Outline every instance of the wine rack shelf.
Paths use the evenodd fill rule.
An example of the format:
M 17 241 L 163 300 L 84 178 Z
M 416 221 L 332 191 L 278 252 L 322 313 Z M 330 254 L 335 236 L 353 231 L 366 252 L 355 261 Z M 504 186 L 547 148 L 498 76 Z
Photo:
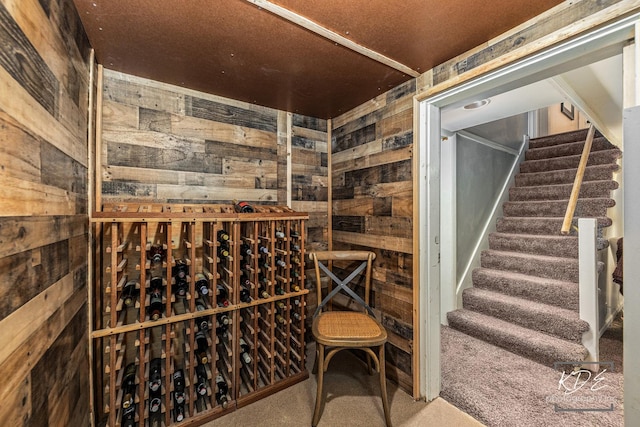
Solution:
M 200 425 L 309 377 L 305 363 L 305 334 L 306 298 L 304 258 L 305 223 L 309 215 L 278 206 L 255 206 L 255 213 L 236 213 L 232 205 L 160 205 L 121 204 L 105 206 L 92 217 L 95 245 L 92 267 L 95 283 L 91 292 L 94 402 L 96 426 L 143 426 Z

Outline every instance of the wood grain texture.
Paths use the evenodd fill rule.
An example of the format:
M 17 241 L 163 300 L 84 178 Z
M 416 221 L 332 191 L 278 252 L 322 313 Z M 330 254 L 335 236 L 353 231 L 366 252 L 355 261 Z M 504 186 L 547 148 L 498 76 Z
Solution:
M 382 320 L 389 333 L 387 347 L 387 375 L 409 393 L 413 393 L 413 305 L 414 281 L 412 275 L 413 258 L 412 177 L 413 135 L 413 99 L 417 82 L 412 80 L 333 120 L 331 161 L 332 185 L 332 244 L 334 250 L 372 250 L 377 254 L 372 275 L 373 295 L 372 302 L 377 315 Z
M 0 218 L 0 326 L 0 373 L 3 379 L 0 413 L 4 423 L 20 425 L 87 425 L 89 420 L 87 345 L 87 322 L 85 306 L 87 298 L 88 196 L 87 139 L 89 76 L 87 40 L 71 0 L 7 0 L 0 3 L 0 147 L 0 163 L 2 171 Z

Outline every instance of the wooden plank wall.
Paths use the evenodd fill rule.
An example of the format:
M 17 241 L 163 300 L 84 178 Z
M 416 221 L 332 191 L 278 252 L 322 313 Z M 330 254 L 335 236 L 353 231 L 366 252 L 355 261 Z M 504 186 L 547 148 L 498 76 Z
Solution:
M 388 377 L 394 380 L 408 393 L 413 394 L 413 303 L 414 281 L 412 275 L 413 262 L 412 247 L 413 226 L 412 211 L 413 190 L 412 181 L 413 117 L 413 97 L 416 91 L 416 80 L 414 79 L 331 121 L 332 123 L 331 159 L 332 175 L 332 234 L 333 250 L 356 249 L 373 250 L 377 255 L 374 265 L 372 301 L 377 315 L 387 329 L 389 336 L 386 352 Z
M 3 425 L 76 426 L 89 424 L 89 395 L 87 349 L 87 258 L 88 242 L 87 187 L 87 125 L 90 49 L 72 0 L 0 0 L 0 199 L 0 351 L 0 417 Z

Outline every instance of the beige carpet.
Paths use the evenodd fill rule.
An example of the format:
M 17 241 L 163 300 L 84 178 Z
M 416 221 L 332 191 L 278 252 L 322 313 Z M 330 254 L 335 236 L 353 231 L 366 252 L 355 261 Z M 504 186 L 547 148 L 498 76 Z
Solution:
M 325 378 L 326 403 L 318 427 L 366 427 L 385 426 L 377 373 L 371 376 L 366 373 L 366 367 L 354 356 L 346 352 L 342 352 L 334 357 Z M 310 378 L 287 389 L 205 424 L 206 427 L 287 427 L 310 426 L 315 402 L 316 386 L 315 375 L 310 375 Z M 405 426 L 478 427 L 482 424 L 440 398 L 429 403 L 413 401 L 412 397 L 389 382 L 387 384 L 392 423 L 396 427 Z M 314 360 L 309 360 L 309 370 Z

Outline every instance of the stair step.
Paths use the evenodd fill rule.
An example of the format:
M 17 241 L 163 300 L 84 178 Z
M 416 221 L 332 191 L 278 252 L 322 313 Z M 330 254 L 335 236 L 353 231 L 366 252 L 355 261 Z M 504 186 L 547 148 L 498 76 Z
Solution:
M 569 184 L 562 184 L 522 187 L 511 187 L 509 190 L 509 201 L 539 200 L 556 200 L 569 199 L 573 188 L 573 183 Z M 610 180 L 605 180 L 601 181 L 591 181 L 583 182 L 580 189 L 579 198 L 601 198 L 610 197 L 611 191 L 616 189 L 620 186 L 616 181 Z
M 531 160 L 525 160 L 520 165 L 520 173 L 542 172 L 577 168 L 580 160 L 580 155 L 569 156 L 549 159 Z M 587 166 L 599 165 L 615 163 L 622 153 L 616 148 L 614 149 L 591 152 L 588 159 Z
M 516 187 L 522 187 L 548 185 L 563 184 L 573 184 L 577 172 L 577 168 L 568 169 L 553 171 L 526 173 L 518 173 L 515 177 L 515 183 Z M 583 182 L 593 181 L 612 180 L 612 174 L 620 167 L 616 164 L 606 164 L 602 165 L 590 166 L 586 168 L 583 178 Z
M 581 344 L 565 340 L 540 332 L 509 323 L 499 319 L 469 310 L 460 309 L 447 313 L 447 318 L 450 326 L 464 333 L 538 362 L 546 366 L 552 367 L 554 362 L 561 361 L 571 361 L 584 360 L 588 353 L 587 349 Z
M 550 256 L 578 258 L 578 236 L 518 234 L 502 233 L 497 232 L 489 234 L 489 248 L 495 250 L 507 252 L 515 252 Z
M 546 200 L 544 201 L 513 201 L 505 202 L 503 206 L 503 213 L 505 217 L 509 216 L 526 217 L 563 217 L 567 208 L 568 200 Z M 575 217 L 605 217 L 607 212 L 607 208 L 615 206 L 615 200 L 608 198 L 592 198 L 588 199 L 579 199 L 576 204 Z
M 541 255 L 526 254 L 515 252 L 510 252 L 488 249 L 481 252 L 481 267 L 506 271 L 510 271 L 522 274 L 571 282 L 578 282 L 579 273 L 578 268 L 578 260 L 574 258 L 563 258 Z
M 547 235 L 559 235 L 562 227 L 563 217 L 523 217 L 512 216 L 499 218 L 497 222 L 496 230 L 501 233 L 524 234 Z M 612 220 L 607 217 L 597 217 L 598 227 L 608 227 L 612 225 Z M 571 230 L 571 235 L 577 234 L 575 230 Z
M 582 141 L 572 142 L 557 145 L 538 148 L 529 148 L 525 154 L 525 160 L 535 160 L 556 158 L 582 154 L 586 142 L 583 139 Z M 604 137 L 594 138 L 591 148 L 591 152 L 613 149 L 617 148 Z
M 585 141 L 587 137 L 588 129 L 580 129 L 582 130 L 572 131 L 542 137 L 534 138 L 529 141 L 529 149 L 533 149 L 579 141 Z M 603 136 L 597 129 L 593 137 L 596 138 Z
M 473 286 L 477 288 L 489 290 L 546 304 L 554 305 L 564 309 L 577 311 L 579 308 L 579 287 L 577 283 L 544 278 L 505 271 L 483 268 L 477 268 L 472 271 Z
M 559 338 L 580 343 L 584 332 L 588 331 L 589 327 L 588 323 L 580 319 L 577 312 L 542 303 L 532 301 L 479 288 L 469 288 L 464 290 L 462 298 L 464 308 L 487 315 L 530 329 L 553 335 Z

